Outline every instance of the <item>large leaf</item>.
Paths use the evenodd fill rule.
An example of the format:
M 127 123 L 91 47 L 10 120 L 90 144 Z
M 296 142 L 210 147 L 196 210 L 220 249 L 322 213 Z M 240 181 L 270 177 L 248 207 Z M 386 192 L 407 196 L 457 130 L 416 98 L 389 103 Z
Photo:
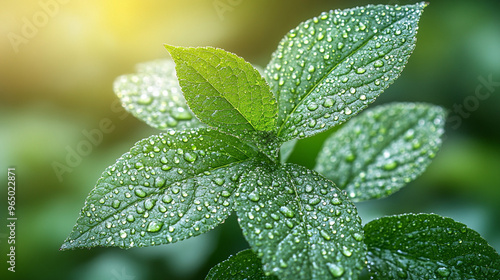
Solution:
M 433 214 L 407 214 L 396 216 L 386 217 L 372 221 L 365 226 L 366 243 L 368 247 L 368 267 L 373 279 L 463 279 L 500 280 L 500 256 L 478 233 L 468 228 L 464 224 Z
M 114 90 L 116 94 L 120 99 L 124 108 L 138 118 L 144 121 L 151 126 L 163 130 L 170 128 L 183 128 L 202 127 L 204 125 L 198 121 L 188 107 L 184 98 L 177 80 L 173 61 L 169 60 L 160 60 L 139 64 L 137 67 L 138 73 L 120 76 L 115 81 L 114 86 Z
M 337 189 L 333 183 L 314 172 L 299 166 L 288 164 L 281 166 L 261 166 L 247 173 L 241 180 L 241 185 L 235 198 L 235 207 L 240 225 L 246 238 L 253 249 L 262 260 L 265 273 L 275 275 L 282 279 L 329 279 L 333 277 L 341 279 L 355 279 L 362 269 L 365 258 L 365 248 L 361 223 L 355 207 L 347 198 L 343 192 Z
M 238 253 L 235 255 L 213 267 L 205 279 L 208 280 L 229 280 L 227 279 L 236 280 L 277 280 L 277 278 L 273 276 L 266 276 L 263 271 L 261 261 L 252 250 L 248 249 Z
M 383 197 L 388 195 L 400 189 L 407 183 L 419 176 L 431 162 L 441 145 L 441 136 L 444 132 L 445 112 L 441 107 L 424 104 L 402 103 L 397 103 L 377 107 L 354 118 L 326 140 L 319 154 L 315 169 L 326 177 L 335 182 L 340 189 L 345 189 L 352 200 L 359 201 Z
M 278 135 L 285 140 L 306 137 L 328 129 L 345 121 L 363 109 L 370 103 L 399 76 L 415 46 L 418 20 L 426 4 L 422 2 L 414 5 L 399 6 L 371 5 L 351 9 L 331 11 L 302 23 L 283 38 L 266 69 L 267 79 L 273 92 L 277 94 L 279 110 L 278 117 Z
M 209 129 L 197 129 L 180 132 L 171 131 L 139 141 L 132 149 L 104 171 L 96 186 L 89 195 L 72 232 L 61 248 L 91 247 L 96 246 L 139 247 L 176 242 L 206 232 L 225 220 L 232 210 L 235 190 L 238 184 L 238 178 L 248 167 L 249 162 L 257 153 L 238 139 Z
M 239 137 L 255 134 L 257 132 L 272 132 L 275 128 L 277 109 L 276 101 L 265 80 L 253 66 L 236 55 L 223 50 L 208 47 L 202 48 L 190 48 L 176 47 L 165 45 L 176 63 L 176 67 L 179 81 L 189 106 L 200 120 L 211 126 L 228 132 Z

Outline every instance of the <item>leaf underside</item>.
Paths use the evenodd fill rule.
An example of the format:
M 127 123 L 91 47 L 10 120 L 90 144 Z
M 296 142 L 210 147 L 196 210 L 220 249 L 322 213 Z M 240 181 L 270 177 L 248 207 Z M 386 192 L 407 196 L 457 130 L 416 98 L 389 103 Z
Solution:
M 366 107 L 399 76 L 415 46 L 418 20 L 426 4 L 422 2 L 414 5 L 398 6 L 371 5 L 349 9 L 332 11 L 301 23 L 298 27 L 292 30 L 283 38 L 266 69 L 266 79 L 278 100 L 278 135 L 283 141 L 310 136 L 342 123 Z
M 114 92 L 120 99 L 124 108 L 133 115 L 153 127 L 162 130 L 173 128 L 178 129 L 200 127 L 206 126 L 199 122 L 188 107 L 180 88 L 175 71 L 175 64 L 170 60 L 159 60 L 138 64 L 137 69 L 138 73 L 120 76 L 114 81 Z
M 364 264 L 365 252 L 361 222 L 355 207 L 347 198 L 343 192 L 337 189 L 331 181 L 325 179 L 318 174 L 300 166 L 288 164 L 271 168 L 260 166 L 245 173 L 241 180 L 240 194 L 234 196 L 239 223 L 247 240 L 253 249 L 262 260 L 264 272 L 276 275 L 281 279 L 329 279 L 333 277 L 341 279 L 356 279 Z
M 234 192 L 238 185 L 239 176 L 250 166 L 250 159 L 256 156 L 256 152 L 236 138 L 205 128 L 177 132 L 171 131 L 139 141 L 131 150 L 106 169 L 89 195 L 73 230 L 60 249 L 64 249 L 101 246 L 116 246 L 124 248 L 149 246 L 176 242 L 206 232 L 225 220 L 233 209 Z
M 368 247 L 368 266 L 372 279 L 465 279 L 480 279 L 493 280 L 500 279 L 500 256 L 478 233 L 468 228 L 464 225 L 449 218 L 445 218 L 434 214 L 406 214 L 381 218 L 368 223 L 365 227 L 365 241 Z
M 435 156 L 441 144 L 440 138 L 444 131 L 445 117 L 445 111 L 440 107 L 426 104 L 410 103 L 394 103 L 369 110 L 352 119 L 326 140 L 319 154 L 315 170 L 335 182 L 340 189 L 345 189 L 352 201 L 360 201 L 388 196 L 422 174 Z

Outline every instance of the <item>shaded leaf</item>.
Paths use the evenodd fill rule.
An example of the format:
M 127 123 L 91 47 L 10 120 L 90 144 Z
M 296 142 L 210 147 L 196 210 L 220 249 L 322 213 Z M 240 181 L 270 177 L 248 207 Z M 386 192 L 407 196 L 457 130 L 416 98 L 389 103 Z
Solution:
M 262 269 L 261 261 L 252 250 L 248 249 L 238 253 L 235 255 L 213 267 L 205 279 L 208 280 L 225 280 L 229 279 L 234 280 L 272 280 L 277 278 L 273 276 L 266 276 Z
M 369 223 L 364 227 L 368 251 L 368 267 L 373 279 L 486 279 L 493 280 L 500 279 L 500 255 L 476 232 L 468 228 L 464 224 L 433 214 L 407 214 L 380 218 Z
M 310 136 L 342 123 L 365 108 L 399 76 L 415 46 L 418 19 L 426 5 L 422 2 L 414 5 L 399 6 L 371 5 L 349 9 L 332 11 L 306 21 L 291 31 L 283 38 L 266 69 L 266 78 L 273 92 L 277 94 L 279 110 L 277 124 L 279 128 L 277 135 L 285 140 Z
M 249 167 L 251 159 L 256 156 L 256 152 L 236 138 L 208 129 L 198 129 L 179 132 L 171 131 L 139 141 L 131 150 L 106 169 L 89 195 L 73 230 L 60 249 L 100 246 L 139 247 L 176 242 L 206 232 L 225 220 L 232 210 L 235 190 L 238 184 L 239 176 Z
M 283 143 L 280 149 L 280 155 L 281 163 L 285 163 L 289 157 L 292 153 L 297 142 L 297 139 L 293 139 L 284 143 Z
M 445 112 L 441 107 L 425 104 L 403 103 L 396 103 L 377 107 L 354 118 L 326 140 L 319 154 L 315 169 L 326 177 L 335 182 L 340 189 L 345 189 L 352 201 L 360 201 L 387 196 L 398 190 L 421 174 L 431 162 L 441 145 L 441 136 L 444 132 Z
M 159 60 L 139 64 L 137 67 L 138 73 L 120 76 L 114 81 L 114 91 L 121 101 L 124 108 L 133 115 L 155 128 L 163 130 L 170 128 L 186 128 L 201 127 L 205 126 L 196 119 L 188 107 L 181 91 L 175 72 L 175 64 L 170 60 Z
M 183 90 L 186 99 L 190 107 L 200 120 L 211 126 L 228 132 L 239 137 L 258 132 L 270 132 L 274 130 L 277 111 L 276 101 L 265 80 L 253 66 L 236 55 L 223 50 L 208 47 L 202 48 L 190 48 L 176 47 L 165 45 L 175 62 L 180 84 Z
M 257 255 L 262 258 L 264 271 L 275 275 L 282 279 L 330 279 L 334 277 L 341 279 L 356 279 L 364 264 L 365 252 L 361 222 L 355 207 L 347 198 L 344 193 L 336 188 L 332 182 L 305 168 L 290 164 L 282 166 L 260 166 L 246 173 L 241 180 L 241 185 L 235 198 L 235 207 L 244 235 Z

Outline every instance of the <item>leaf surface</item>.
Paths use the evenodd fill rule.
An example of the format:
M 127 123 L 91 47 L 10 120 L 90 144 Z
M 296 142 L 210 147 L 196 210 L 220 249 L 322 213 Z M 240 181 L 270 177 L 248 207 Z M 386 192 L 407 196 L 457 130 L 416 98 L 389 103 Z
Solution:
M 365 225 L 366 243 L 368 247 L 368 268 L 373 279 L 478 279 L 493 280 L 500 279 L 500 255 L 476 232 L 468 228 L 464 224 L 433 214 L 407 214 L 395 216 L 385 217 L 372 221 Z
M 415 46 L 418 20 L 426 4 L 422 2 L 414 5 L 397 6 L 371 5 L 349 9 L 332 11 L 306 21 L 291 31 L 283 38 L 266 69 L 266 78 L 278 100 L 278 136 L 285 140 L 308 137 L 344 122 L 363 109 L 385 90 L 400 74 Z
M 236 138 L 213 130 L 204 128 L 179 132 L 171 131 L 139 141 L 131 150 L 106 169 L 89 195 L 73 230 L 60 249 L 65 249 L 100 246 L 139 247 L 171 243 L 206 232 L 225 220 L 233 208 L 234 192 L 238 185 L 239 177 L 251 164 L 251 159 L 258 154 Z
M 205 126 L 196 119 L 187 105 L 180 88 L 175 71 L 175 64 L 170 60 L 159 60 L 139 64 L 137 67 L 138 73 L 133 74 L 123 75 L 117 78 L 114 83 L 114 92 L 120 99 L 124 108 L 133 115 L 153 127 L 162 130 L 173 128 L 181 129 L 186 128 L 202 127 Z
M 176 47 L 165 45 L 175 62 L 180 84 L 189 106 L 201 121 L 213 127 L 220 129 L 238 137 L 242 137 L 260 132 L 272 132 L 275 128 L 275 123 L 277 112 L 277 106 L 276 101 L 265 80 L 253 66 L 239 57 L 223 50 L 209 47 L 201 48 L 190 48 Z
M 271 273 L 282 279 L 349 279 L 356 279 L 364 264 L 365 252 L 361 222 L 355 207 L 347 198 L 344 193 L 336 188 L 332 182 L 305 168 L 290 164 L 280 166 L 260 166 L 249 172 L 241 179 L 241 185 L 235 197 L 235 207 L 240 225 L 246 238 L 253 249 L 262 260 L 265 273 Z
M 224 280 L 228 279 L 235 280 L 277 280 L 278 278 L 271 276 L 266 276 L 262 269 L 261 261 L 252 250 L 248 249 L 243 251 L 242 251 L 213 267 L 205 279 L 208 280 Z
M 395 103 L 374 108 L 352 119 L 326 140 L 319 154 L 315 170 L 335 182 L 340 189 L 345 189 L 352 201 L 360 201 L 388 196 L 419 176 L 432 161 L 441 145 L 441 137 L 444 131 L 445 117 L 445 111 L 440 107 L 426 104 L 404 103 Z

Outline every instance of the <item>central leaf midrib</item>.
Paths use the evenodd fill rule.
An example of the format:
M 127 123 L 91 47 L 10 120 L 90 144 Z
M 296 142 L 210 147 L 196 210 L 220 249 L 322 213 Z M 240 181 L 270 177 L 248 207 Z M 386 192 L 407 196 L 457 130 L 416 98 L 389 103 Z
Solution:
M 330 69 L 327 74 L 326 74 L 316 83 L 313 86 L 300 100 L 297 104 L 287 116 L 281 125 L 278 131 L 277 136 L 278 137 L 280 136 L 283 129 L 290 118 L 294 113 L 297 109 L 318 86 L 321 85 L 324 80 L 342 63 L 348 58 L 355 54 L 358 50 L 365 46 L 369 41 L 379 33 L 373 33 L 367 40 L 354 49 L 347 55 L 343 58 Z M 381 29 L 381 30 L 385 30 L 391 26 L 406 18 L 406 13 L 405 16 L 397 20 Z

